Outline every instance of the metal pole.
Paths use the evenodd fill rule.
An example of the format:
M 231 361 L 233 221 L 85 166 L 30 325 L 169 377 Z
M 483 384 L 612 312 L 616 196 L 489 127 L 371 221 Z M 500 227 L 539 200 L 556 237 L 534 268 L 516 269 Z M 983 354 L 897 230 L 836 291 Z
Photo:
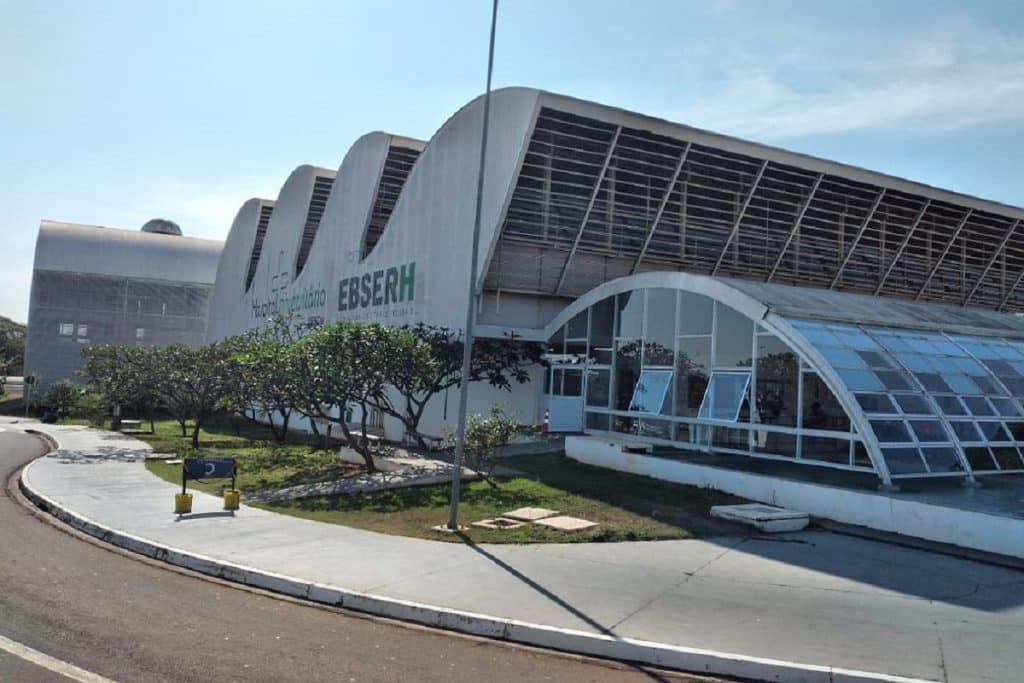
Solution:
M 452 471 L 452 489 L 448 523 L 447 528 L 453 531 L 458 529 L 458 511 L 461 483 L 461 473 L 463 457 L 468 404 L 468 391 L 473 340 L 473 329 L 477 300 L 477 274 L 486 152 L 488 133 L 490 97 L 493 66 L 497 9 L 499 0 L 493 0 L 486 87 L 484 98 L 479 170 L 477 184 L 475 214 L 472 241 L 469 275 L 469 283 L 459 399 L 459 408 L 456 438 L 456 446 Z

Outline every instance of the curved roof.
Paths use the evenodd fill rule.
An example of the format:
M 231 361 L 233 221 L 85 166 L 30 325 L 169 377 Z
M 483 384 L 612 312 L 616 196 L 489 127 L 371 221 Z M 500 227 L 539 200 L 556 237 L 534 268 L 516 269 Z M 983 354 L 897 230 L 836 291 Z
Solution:
M 147 232 L 75 224 L 45 220 L 41 222 L 36 244 L 34 269 L 39 270 L 97 274 L 109 276 L 206 284 L 214 284 L 223 243 L 217 241 Z

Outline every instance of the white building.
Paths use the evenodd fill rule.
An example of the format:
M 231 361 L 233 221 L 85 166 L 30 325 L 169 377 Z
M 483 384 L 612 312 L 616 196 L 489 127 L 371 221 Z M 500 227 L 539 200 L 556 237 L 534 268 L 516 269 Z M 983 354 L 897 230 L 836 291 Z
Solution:
M 1024 321 L 1012 314 L 1024 310 L 1023 209 L 551 93 L 511 87 L 492 94 L 477 285 L 480 298 L 476 335 L 550 341 L 558 361 L 509 394 L 478 383 L 471 387 L 471 408 L 483 412 L 492 401 L 503 401 L 529 423 L 550 410 L 554 430 L 627 433 L 667 448 L 736 454 L 874 473 L 886 484 L 901 477 L 966 476 L 1024 470 L 1020 448 L 1024 443 Z M 208 330 L 210 341 L 260 325 L 276 311 L 311 318 L 463 326 L 483 109 L 478 98 L 455 113 L 427 143 L 378 132 L 359 138 L 336 170 L 300 166 L 288 178 L 275 201 L 252 199 L 242 206 L 231 228 L 217 272 Z M 439 397 L 421 429 L 433 434 L 454 423 L 454 397 Z M 398 422 L 385 424 L 389 437 L 401 438 Z

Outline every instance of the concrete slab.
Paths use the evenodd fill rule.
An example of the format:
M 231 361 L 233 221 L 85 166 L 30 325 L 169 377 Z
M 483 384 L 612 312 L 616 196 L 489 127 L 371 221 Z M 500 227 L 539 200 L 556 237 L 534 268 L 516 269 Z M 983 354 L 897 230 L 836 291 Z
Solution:
M 755 503 L 750 504 L 713 506 L 710 511 L 711 516 L 752 526 L 766 533 L 777 533 L 798 531 L 804 529 L 810 522 L 809 516 L 805 513 L 778 507 Z
M 501 517 L 476 521 L 471 523 L 471 526 L 487 529 L 495 530 L 520 528 L 527 523 L 512 519 Z
M 562 531 L 576 531 L 589 529 L 598 526 L 598 523 L 583 519 L 569 516 L 556 516 L 538 520 L 533 523 L 535 524 Z
M 558 515 L 559 511 L 536 507 L 523 507 L 502 514 L 505 517 L 529 522 Z

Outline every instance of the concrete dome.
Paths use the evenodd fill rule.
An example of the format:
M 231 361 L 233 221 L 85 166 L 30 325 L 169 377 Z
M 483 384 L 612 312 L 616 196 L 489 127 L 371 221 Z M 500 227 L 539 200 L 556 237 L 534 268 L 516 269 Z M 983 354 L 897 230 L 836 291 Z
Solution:
M 178 236 L 182 236 L 181 228 L 175 222 L 165 219 L 157 218 L 148 221 L 142 226 L 141 231 L 144 232 Z

